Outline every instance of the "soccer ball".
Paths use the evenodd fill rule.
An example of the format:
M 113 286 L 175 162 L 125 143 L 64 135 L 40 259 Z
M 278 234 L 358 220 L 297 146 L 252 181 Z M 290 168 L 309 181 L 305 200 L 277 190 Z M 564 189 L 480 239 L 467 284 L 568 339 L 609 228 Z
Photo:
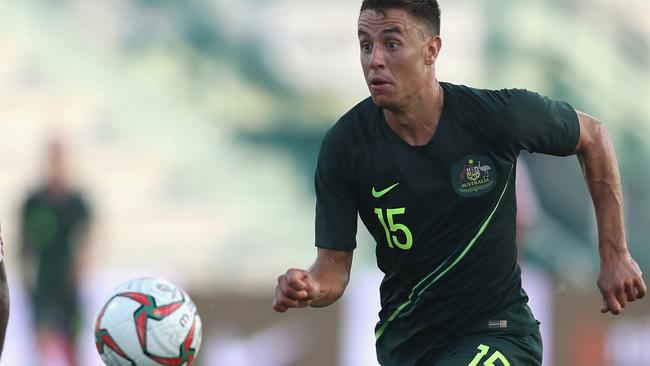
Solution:
M 183 290 L 166 280 L 150 278 L 132 280 L 117 287 L 111 294 L 97 316 L 95 324 L 95 341 L 97 349 L 104 363 L 109 366 L 189 366 L 196 357 L 200 347 L 202 336 L 202 324 L 195 305 L 190 298 Z

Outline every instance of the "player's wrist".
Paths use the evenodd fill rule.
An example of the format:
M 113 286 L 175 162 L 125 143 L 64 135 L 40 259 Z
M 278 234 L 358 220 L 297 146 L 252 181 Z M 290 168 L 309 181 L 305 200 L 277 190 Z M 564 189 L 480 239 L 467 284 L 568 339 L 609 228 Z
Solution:
M 338 288 L 331 283 L 325 285 L 320 287 L 317 294 L 315 294 L 309 305 L 310 307 L 319 308 L 328 306 L 332 304 L 338 300 L 342 295 L 343 291 Z
M 601 266 L 613 262 L 618 262 L 622 260 L 630 257 L 628 249 L 623 241 L 623 244 L 615 245 L 601 245 L 600 252 Z
M 320 308 L 328 306 L 335 302 L 338 298 L 339 297 L 335 297 L 323 296 L 311 301 L 309 304 L 310 307 L 316 308 Z

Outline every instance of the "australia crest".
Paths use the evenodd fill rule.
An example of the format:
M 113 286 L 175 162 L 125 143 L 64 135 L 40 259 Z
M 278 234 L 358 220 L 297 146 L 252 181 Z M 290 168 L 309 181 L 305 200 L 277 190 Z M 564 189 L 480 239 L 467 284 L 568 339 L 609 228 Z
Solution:
M 494 163 L 490 157 L 484 156 L 478 156 L 470 155 L 452 165 L 451 174 L 452 185 L 457 194 L 464 197 L 478 196 L 488 192 L 496 185 L 497 179 L 497 174 Z

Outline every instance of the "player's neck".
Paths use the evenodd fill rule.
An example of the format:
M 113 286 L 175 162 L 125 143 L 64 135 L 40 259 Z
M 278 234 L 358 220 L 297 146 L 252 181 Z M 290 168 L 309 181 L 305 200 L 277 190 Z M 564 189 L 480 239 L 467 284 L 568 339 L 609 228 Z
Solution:
M 68 190 L 67 186 L 65 182 L 61 180 L 54 179 L 49 181 L 45 186 L 45 191 L 50 199 L 52 199 L 56 201 L 64 199 L 68 194 Z
M 438 81 L 434 81 L 433 88 L 428 88 L 412 98 L 399 108 L 389 109 L 384 109 L 385 118 L 390 128 L 403 140 L 410 145 L 415 146 L 419 146 L 426 145 L 435 134 L 438 127 L 443 108 L 444 92 Z

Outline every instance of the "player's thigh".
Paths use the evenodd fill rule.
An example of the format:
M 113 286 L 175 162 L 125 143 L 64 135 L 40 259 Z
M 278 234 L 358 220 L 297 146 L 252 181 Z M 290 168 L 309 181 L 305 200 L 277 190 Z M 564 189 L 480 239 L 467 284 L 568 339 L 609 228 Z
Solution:
M 542 357 L 542 344 L 541 337 L 538 332 L 528 336 L 478 336 L 470 337 L 460 340 L 441 360 L 436 363 L 436 366 L 537 366 L 541 365 Z

